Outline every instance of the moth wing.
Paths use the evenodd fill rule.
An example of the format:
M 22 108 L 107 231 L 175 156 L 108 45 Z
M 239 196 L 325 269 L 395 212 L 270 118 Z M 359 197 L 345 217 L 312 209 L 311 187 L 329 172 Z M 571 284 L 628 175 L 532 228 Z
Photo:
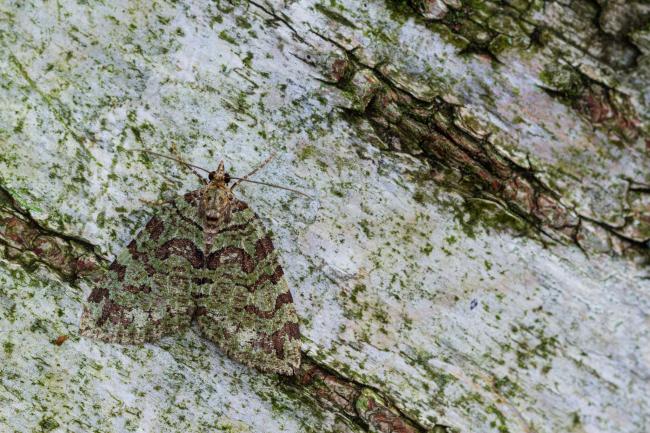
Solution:
M 155 210 L 155 214 L 125 249 L 121 251 L 89 295 L 81 317 L 80 331 L 82 335 L 106 341 L 128 344 L 151 341 L 189 326 L 195 310 L 191 287 L 194 279 L 202 271 L 204 258 L 202 250 L 203 233 L 198 214 L 198 191 L 164 203 Z
M 197 322 L 204 336 L 218 344 L 227 355 L 246 365 L 268 372 L 292 375 L 300 365 L 300 337 L 298 319 L 291 295 L 269 233 L 251 209 L 243 202 L 235 200 L 231 220 L 219 230 L 206 257 L 206 277 L 211 280 L 210 291 L 198 299 Z

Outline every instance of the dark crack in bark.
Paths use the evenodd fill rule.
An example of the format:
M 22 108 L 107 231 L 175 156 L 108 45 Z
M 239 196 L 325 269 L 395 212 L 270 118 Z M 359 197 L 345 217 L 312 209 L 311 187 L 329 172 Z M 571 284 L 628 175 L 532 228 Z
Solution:
M 303 354 L 302 365 L 295 376 L 286 380 L 288 385 L 300 389 L 316 402 L 338 412 L 357 425 L 367 431 L 375 433 L 452 433 L 452 428 L 442 425 L 437 425 L 428 428 L 421 425 L 398 409 L 391 400 L 372 387 L 344 378 L 337 372 L 332 370 Z
M 462 115 L 462 108 L 435 97 L 428 101 L 417 97 L 395 83 L 382 71 L 382 67 L 365 65 L 355 54 L 355 50 L 348 50 L 336 41 L 315 32 L 320 37 L 336 46 L 343 54 L 332 56 L 325 72 L 326 83 L 337 87 L 352 100 L 350 106 L 342 108 L 344 117 L 353 122 L 362 120 L 369 122 L 380 139 L 384 151 L 405 153 L 426 160 L 432 168 L 431 178 L 457 191 L 469 199 L 478 198 L 496 203 L 525 222 L 545 239 L 576 244 L 586 252 L 590 251 L 647 256 L 649 250 L 646 239 L 634 239 L 619 227 L 613 227 L 580 214 L 561 203 L 561 196 L 539 180 L 532 166 L 524 167 L 500 154 L 488 141 L 489 134 L 464 119 Z M 605 247 L 591 248 L 585 240 L 595 237 L 606 238 L 602 242 Z
M 0 256 L 8 260 L 19 263 L 27 269 L 32 269 L 39 264 L 46 266 L 61 276 L 64 280 L 73 282 L 80 277 L 93 277 L 100 267 L 101 258 L 94 252 L 94 247 L 83 239 L 57 232 L 42 225 L 32 218 L 28 211 L 22 208 L 12 196 L 8 190 L 0 185 Z

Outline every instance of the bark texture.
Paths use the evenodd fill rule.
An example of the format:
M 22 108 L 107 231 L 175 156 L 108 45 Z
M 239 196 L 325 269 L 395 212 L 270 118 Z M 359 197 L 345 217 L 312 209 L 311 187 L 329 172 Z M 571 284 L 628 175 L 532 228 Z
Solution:
M 529 433 L 582 432 L 642 433 L 650 429 L 650 5 L 647 1 L 599 0 L 379 0 L 82 2 L 80 0 L 0 2 L 0 431 L 128 431 Z M 211 170 L 223 159 L 230 174 L 242 176 L 275 150 L 279 156 L 255 178 L 310 192 L 313 200 L 264 186 L 244 185 L 237 191 L 272 230 L 301 321 L 303 366 L 290 380 L 258 373 L 228 359 L 194 330 L 145 346 L 123 346 L 86 339 L 77 334 L 81 307 L 99 273 L 151 216 L 149 203 L 198 188 L 196 176 L 182 165 L 133 150 L 143 148 L 176 156 Z

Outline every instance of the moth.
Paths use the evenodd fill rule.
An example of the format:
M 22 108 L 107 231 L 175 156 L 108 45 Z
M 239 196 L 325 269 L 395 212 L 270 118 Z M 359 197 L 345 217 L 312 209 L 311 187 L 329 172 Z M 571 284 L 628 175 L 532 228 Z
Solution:
M 248 205 L 235 197 L 229 183 L 233 179 L 258 183 L 246 179 L 259 168 L 243 178 L 232 178 L 225 172 L 223 160 L 216 170 L 209 173 L 209 181 L 202 187 L 159 205 L 146 225 L 116 258 L 91 291 L 83 310 L 80 323 L 80 333 L 85 336 L 116 343 L 135 344 L 155 341 L 166 335 L 182 332 L 194 324 L 205 338 L 217 344 L 225 354 L 246 365 L 267 372 L 291 375 L 298 369 L 301 360 L 299 323 L 293 300 L 269 232 Z

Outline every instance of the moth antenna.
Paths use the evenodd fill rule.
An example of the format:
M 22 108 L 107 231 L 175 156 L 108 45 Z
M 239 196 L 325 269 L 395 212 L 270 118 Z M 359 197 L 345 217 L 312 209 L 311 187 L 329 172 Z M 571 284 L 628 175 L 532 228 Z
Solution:
M 231 177 L 231 179 L 238 179 L 238 180 L 231 188 L 232 191 L 237 185 L 243 181 L 247 181 L 249 177 L 253 175 L 269 163 L 277 154 L 277 152 L 274 152 L 268 157 L 254 169 L 243 177 L 244 178 L 237 178 Z
M 195 165 L 174 157 L 145 149 L 128 149 L 128 151 L 137 151 L 154 155 L 160 157 L 175 161 L 189 167 L 201 170 L 209 174 L 210 170 Z
M 194 167 L 187 166 L 188 169 L 198 178 L 200 183 L 206 184 L 208 183 L 208 179 L 204 179 L 206 178 L 200 174 Z M 185 159 L 179 154 L 175 143 L 172 143 L 171 149 L 173 156 L 177 158 L 185 163 Z
M 293 192 L 304 196 L 309 198 L 313 198 L 313 197 L 301 191 L 292 188 L 286 187 L 280 185 L 257 181 L 244 178 L 230 177 L 232 179 L 239 180 L 235 185 L 236 185 L 242 182 L 248 182 L 267 186 L 285 190 Z
M 312 199 L 313 197 L 301 191 L 291 188 L 264 182 L 251 180 L 247 178 L 254 174 L 271 161 L 276 155 L 275 151 L 255 169 L 242 178 L 229 176 L 230 179 L 237 180 L 237 182 L 230 188 L 231 190 L 241 182 L 248 182 L 268 186 L 293 192 Z M 177 162 L 189 167 L 201 170 L 209 174 L 210 170 L 195 165 L 174 157 L 146 149 L 128 149 L 128 151 L 137 151 L 150 154 Z

